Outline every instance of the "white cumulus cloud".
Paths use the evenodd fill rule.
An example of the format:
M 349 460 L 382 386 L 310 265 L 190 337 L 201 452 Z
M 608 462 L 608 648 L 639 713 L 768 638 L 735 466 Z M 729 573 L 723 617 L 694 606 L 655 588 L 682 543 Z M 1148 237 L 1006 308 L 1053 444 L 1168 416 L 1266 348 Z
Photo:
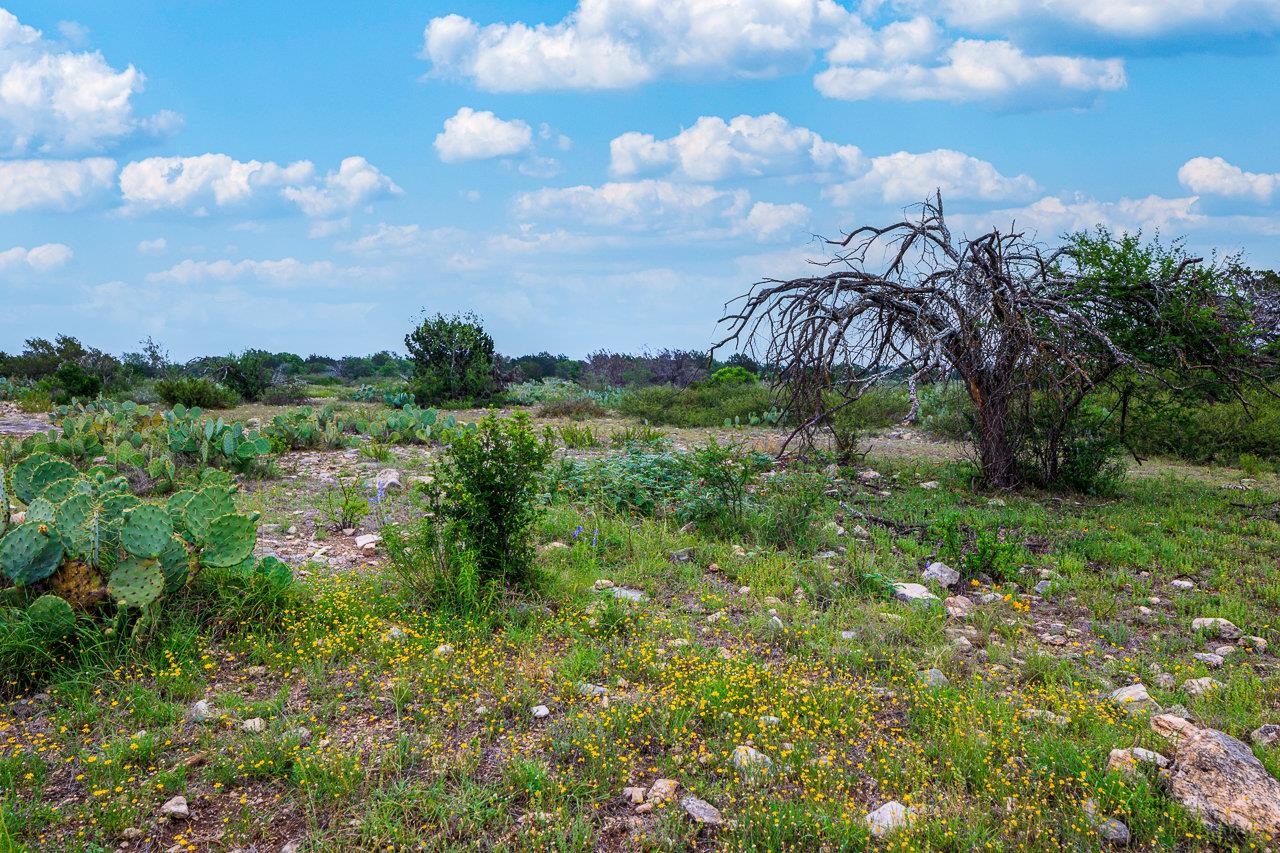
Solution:
M 116 162 L 108 158 L 89 158 L 84 160 L 0 160 L 0 214 L 31 210 L 70 210 L 85 204 L 91 197 L 111 188 L 116 171 Z
M 1011 42 L 959 39 L 949 46 L 933 64 L 913 63 L 862 65 L 836 65 L 816 75 L 815 86 L 826 97 L 853 101 L 880 98 L 899 100 L 990 101 L 1018 101 L 1034 106 L 1087 103 L 1099 93 L 1124 88 L 1127 83 L 1123 60 L 1051 55 L 1028 55 Z
M 0 252 L 0 271 L 23 269 L 39 272 L 45 272 L 65 265 L 73 257 L 73 251 L 69 246 L 59 243 L 49 243 L 30 248 L 16 247 Z
M 798 203 L 780 204 L 765 202 L 754 203 L 740 225 L 740 230 L 762 242 L 793 237 L 809 220 L 811 212 L 807 206 Z
M 1068 232 L 1090 229 L 1100 224 L 1117 231 L 1174 231 L 1202 226 L 1209 219 L 1197 209 L 1197 197 L 1170 198 L 1154 195 L 1140 198 L 1123 197 L 1115 201 L 1101 201 L 1085 196 L 1065 199 L 1057 196 L 1046 196 L 1025 207 L 999 210 L 979 215 L 971 214 L 953 216 L 956 225 L 966 227 L 971 234 L 997 227 L 1007 230 L 1012 223 L 1020 230 L 1034 232 L 1040 239 L 1049 240 Z
M 1220 157 L 1206 157 L 1200 156 L 1187 161 L 1178 171 L 1178 177 L 1181 184 L 1193 192 L 1204 195 L 1251 198 L 1264 202 L 1269 201 L 1280 186 L 1280 173 L 1260 173 L 1246 171 Z
M 120 187 L 127 209 L 132 211 L 169 208 L 190 209 L 197 213 L 208 213 L 210 208 L 225 208 L 244 204 L 267 195 L 276 195 L 295 204 L 308 216 L 321 217 L 357 207 L 382 196 L 401 193 L 400 188 L 362 157 L 347 157 L 338 169 L 318 178 L 310 161 L 297 161 L 284 166 L 273 162 L 239 161 L 225 154 L 208 153 L 189 157 L 153 157 L 127 164 L 120 172 Z
M 13 154 L 60 154 L 98 150 L 138 132 L 163 133 L 171 131 L 181 120 L 169 111 L 140 119 L 134 112 L 132 98 L 143 89 L 144 75 L 131 65 L 121 70 L 111 67 L 100 52 L 76 52 L 46 40 L 39 30 L 21 23 L 12 13 L 0 7 L 0 149 Z
M 561 188 L 546 188 L 517 195 L 514 206 L 517 217 L 540 219 L 572 219 L 597 227 L 620 227 L 643 231 L 652 231 L 707 224 L 741 215 L 746 209 L 750 197 L 744 190 L 726 191 L 704 185 L 655 180 L 612 182 L 597 186 L 583 185 Z
M 440 159 L 448 163 L 512 156 L 527 151 L 532 144 L 533 130 L 526 122 L 519 120 L 503 120 L 490 111 L 477 111 L 469 107 L 461 107 L 456 114 L 445 120 L 443 131 L 435 137 L 434 146 Z
M 741 115 L 727 121 L 715 116 L 702 116 L 689 128 L 670 138 L 658 139 L 650 134 L 629 132 L 612 140 L 610 170 L 617 177 L 628 177 L 659 171 L 669 172 L 694 181 L 716 181 L 737 177 L 826 172 L 853 174 L 863 167 L 863 157 L 857 146 L 832 143 L 808 128 L 795 126 L 776 113 L 757 116 Z
M 582 0 L 566 18 L 553 24 L 499 23 L 484 26 L 457 14 L 435 18 L 425 27 L 423 53 L 437 73 L 468 78 L 485 91 L 532 91 L 550 89 L 620 89 L 644 83 L 665 75 L 697 72 L 719 76 L 749 77 L 773 74 L 784 68 L 803 69 L 817 48 L 851 20 L 854 14 L 833 0 Z
M 854 180 L 830 186 L 823 193 L 836 205 L 847 206 L 861 199 L 877 196 L 885 202 L 918 202 L 940 189 L 944 197 L 989 200 L 1022 199 L 1032 197 L 1039 187 L 1028 175 L 1004 176 L 991 163 L 954 150 L 939 149 L 922 153 L 899 152 L 872 158 L 866 172 Z

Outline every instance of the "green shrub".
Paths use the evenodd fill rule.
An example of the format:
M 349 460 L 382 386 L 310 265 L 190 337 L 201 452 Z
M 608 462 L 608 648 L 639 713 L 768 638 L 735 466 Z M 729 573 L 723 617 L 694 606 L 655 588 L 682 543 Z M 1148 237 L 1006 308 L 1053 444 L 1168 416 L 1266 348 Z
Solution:
M 752 384 L 759 382 L 757 375 L 743 367 L 734 365 L 721 368 L 711 375 L 708 381 L 708 385 L 717 386 Z
M 537 414 L 542 417 L 565 417 L 575 420 L 582 420 L 607 416 L 607 411 L 599 403 L 589 398 L 577 398 L 551 401 L 541 405 Z
M 424 489 L 436 517 L 441 522 L 445 545 L 466 552 L 461 562 L 450 556 L 448 566 L 468 566 L 473 560 L 478 590 L 513 588 L 527 591 L 535 587 L 533 552 L 528 531 L 536 516 L 541 475 L 551 455 L 552 445 L 535 434 L 527 415 L 521 412 L 505 420 L 489 413 L 471 430 L 459 431 L 442 457 L 433 465 L 433 480 Z
M 91 399 L 96 397 L 101 393 L 103 385 L 102 379 L 87 372 L 76 362 L 68 361 L 60 364 L 53 376 L 66 401 L 73 399 Z
M 735 419 L 746 421 L 754 414 L 758 415 L 771 409 L 772 402 L 770 389 L 761 383 L 718 385 L 703 384 L 682 389 L 671 386 L 653 386 L 631 390 L 624 394 L 618 404 L 623 413 L 649 422 L 684 427 L 716 427 Z
M 567 425 L 559 428 L 559 435 L 566 448 L 573 449 L 588 449 L 598 447 L 601 443 L 594 431 L 588 426 Z
M 295 379 L 290 379 L 270 385 L 261 394 L 260 401 L 269 405 L 296 405 L 306 402 L 308 395 L 306 385 Z
M 155 384 L 155 392 L 161 401 L 170 406 L 182 405 L 188 408 L 215 409 L 231 408 L 237 404 L 238 400 L 235 392 L 225 386 L 209 380 L 195 377 L 179 377 L 159 380 Z
M 473 314 L 449 316 L 438 314 L 432 318 L 424 317 L 418 327 L 405 336 L 405 343 L 414 364 L 414 374 L 409 387 L 418 404 L 423 406 L 438 405 L 451 401 L 487 398 L 493 390 L 494 342 L 482 327 L 480 319 Z
M 805 551 L 811 550 L 817 545 L 814 521 L 817 509 L 824 497 L 825 479 L 815 474 L 803 472 L 774 475 L 761 489 L 758 508 L 752 515 L 750 525 L 759 544 L 779 550 L 794 549 Z

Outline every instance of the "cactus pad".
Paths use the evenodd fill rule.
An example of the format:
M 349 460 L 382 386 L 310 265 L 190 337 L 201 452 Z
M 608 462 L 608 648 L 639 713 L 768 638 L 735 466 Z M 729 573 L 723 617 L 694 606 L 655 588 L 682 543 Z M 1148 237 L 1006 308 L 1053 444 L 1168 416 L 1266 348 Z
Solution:
M 52 574 L 61 562 L 64 551 L 63 545 L 55 530 L 47 524 L 36 522 L 26 522 L 10 530 L 0 542 L 0 569 L 17 585 L 27 585 L 40 581 Z
M 45 463 L 55 458 L 48 453 L 34 453 L 15 466 L 12 472 L 12 485 L 15 496 L 25 504 L 29 504 L 36 495 L 32 485 L 32 480 L 35 470 Z
M 81 561 L 72 561 L 64 564 L 49 578 L 49 584 L 51 589 L 74 608 L 84 609 L 105 598 L 107 593 L 102 576 L 94 569 Z
M 165 580 L 165 593 L 171 593 L 181 588 L 186 583 L 189 573 L 189 557 L 185 544 L 176 536 L 171 536 L 169 541 L 159 555 L 159 560 Z
M 49 524 L 55 522 L 56 516 L 56 508 L 53 503 L 44 498 L 38 497 L 32 500 L 28 507 L 26 517 L 26 521 Z
M 201 556 L 201 563 L 208 566 L 228 568 L 244 561 L 251 556 L 256 538 L 256 525 L 250 518 L 232 513 L 228 513 L 218 518 L 210 524 L 205 539 L 205 546 Z
M 125 550 L 134 556 L 150 559 L 157 558 L 172 540 L 173 526 L 168 514 L 164 509 L 158 506 L 144 504 L 126 512 L 124 526 L 121 532 L 120 541 Z
M 56 508 L 54 522 L 69 554 L 74 557 L 96 563 L 101 541 L 101 522 L 99 506 L 91 496 L 82 493 L 71 496 Z
M 216 486 L 208 486 L 196 493 L 186 505 L 183 515 L 185 528 L 200 545 L 205 545 L 209 530 L 214 521 L 225 515 L 234 513 L 235 507 L 229 490 Z
M 27 621 L 39 636 L 46 642 L 55 642 L 70 636 L 75 631 L 75 615 L 69 603 L 56 595 L 42 595 L 29 606 L 26 613 Z
M 292 581 L 293 576 L 291 567 L 286 563 L 273 555 L 269 555 L 262 558 L 257 564 L 255 570 L 258 574 L 266 578 L 274 584 L 282 586 L 286 585 Z
M 129 558 L 118 565 L 112 573 L 108 583 L 108 592 L 121 606 L 136 607 L 143 607 L 159 598 L 164 589 L 165 580 L 158 561 Z
M 33 472 L 31 478 L 31 486 L 34 496 L 41 496 L 55 484 L 61 481 L 78 477 L 79 473 L 74 466 L 62 459 L 52 458 L 40 465 Z M 60 499 L 52 497 L 49 499 L 56 503 Z M 67 484 L 68 489 L 71 484 Z

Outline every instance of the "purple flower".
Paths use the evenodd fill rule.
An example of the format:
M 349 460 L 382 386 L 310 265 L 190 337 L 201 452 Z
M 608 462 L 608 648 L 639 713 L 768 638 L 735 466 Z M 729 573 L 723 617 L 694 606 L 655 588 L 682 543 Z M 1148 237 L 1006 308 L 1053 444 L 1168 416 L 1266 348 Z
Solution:
M 571 535 L 572 539 L 575 541 L 579 538 L 584 531 L 583 525 L 578 525 L 574 530 Z
M 593 535 L 591 545 L 593 549 L 597 547 L 598 542 L 599 530 L 597 527 L 593 532 Z

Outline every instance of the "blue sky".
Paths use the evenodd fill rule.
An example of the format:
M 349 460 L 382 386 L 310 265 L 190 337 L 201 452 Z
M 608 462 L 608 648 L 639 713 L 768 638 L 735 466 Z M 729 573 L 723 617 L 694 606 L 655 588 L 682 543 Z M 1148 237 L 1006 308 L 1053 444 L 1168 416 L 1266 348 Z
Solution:
M 1046 240 L 1093 223 L 1183 236 L 1196 251 L 1237 251 L 1256 266 L 1280 266 L 1280 3 L 1275 0 L 585 0 L 573 2 L 296 4 L 249 2 L 128 3 L 0 0 L 0 349 L 14 351 L 26 337 L 68 332 L 117 353 L 152 334 L 181 358 L 248 347 L 337 354 L 397 347 L 419 310 L 480 312 L 504 353 L 707 345 L 723 302 L 762 276 L 797 274 L 821 249 L 811 236 L 892 219 L 939 185 L 957 229 L 972 233 L 1013 222 Z

